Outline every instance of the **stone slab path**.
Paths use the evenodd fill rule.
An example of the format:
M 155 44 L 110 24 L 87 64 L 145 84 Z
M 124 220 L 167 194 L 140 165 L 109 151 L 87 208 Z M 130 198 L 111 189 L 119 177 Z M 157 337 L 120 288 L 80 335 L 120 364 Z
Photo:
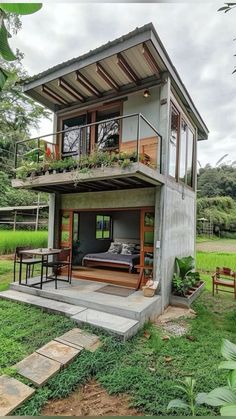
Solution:
M 78 328 L 75 328 L 56 339 L 51 341 L 15 365 L 16 371 L 23 377 L 31 381 L 35 387 L 40 387 L 46 383 L 49 379 L 60 371 L 60 369 L 66 367 L 75 357 L 79 355 L 82 350 L 86 349 L 92 351 L 96 350 L 101 344 L 99 337 L 93 334 L 85 332 Z M 4 375 L 0 377 L 0 416 L 5 416 L 10 414 L 24 402 L 33 395 L 36 390 L 13 378 L 6 375 Z
M 96 350 L 100 345 L 100 342 L 99 337 L 90 333 L 85 332 L 78 328 L 75 328 L 64 334 L 58 338 L 54 339 L 58 342 L 60 342 L 68 345 L 72 345 L 72 347 L 80 349 L 81 348 L 87 349 L 88 350 L 92 352 Z
M 34 394 L 35 390 L 15 379 L 7 376 L 3 374 L 0 378 L 0 416 L 5 416 L 10 414 L 25 401 L 29 398 Z
M 81 352 L 82 348 L 77 348 L 77 349 L 62 343 L 53 340 L 35 352 L 37 353 L 58 362 L 63 366 L 67 366 L 69 362 L 73 361 L 74 358 Z
M 16 371 L 22 376 L 30 380 L 36 387 L 40 387 L 48 381 L 48 379 L 55 375 L 59 371 L 61 367 L 60 363 L 54 360 L 48 358 L 35 352 L 15 365 Z

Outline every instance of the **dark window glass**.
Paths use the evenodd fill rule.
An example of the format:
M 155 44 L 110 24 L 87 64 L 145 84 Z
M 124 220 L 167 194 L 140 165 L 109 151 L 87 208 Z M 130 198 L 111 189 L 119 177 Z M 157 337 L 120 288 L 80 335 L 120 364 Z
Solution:
M 119 130 L 120 120 L 113 120 L 106 122 L 102 122 L 99 124 L 97 126 L 96 142 L 98 149 L 103 150 L 114 150 L 114 151 L 119 149 Z M 120 115 L 118 111 L 114 113 L 98 113 L 97 116 L 97 121 L 102 120 L 110 119 L 118 117 Z
M 82 115 L 75 118 L 71 118 L 63 121 L 63 130 L 68 130 L 68 132 L 63 133 L 62 138 L 62 153 L 64 156 L 69 155 L 76 155 L 87 154 L 89 150 L 90 131 L 89 127 L 85 128 L 80 128 L 80 126 L 86 125 L 89 121 L 86 115 Z
M 171 109 L 171 130 L 170 134 L 169 151 L 169 175 L 173 177 L 177 176 L 176 175 L 176 165 L 177 149 L 177 145 L 179 134 L 179 114 L 176 109 L 173 106 Z
M 179 179 L 183 182 L 185 182 L 186 172 L 186 161 L 187 143 L 188 127 L 185 121 L 183 119 L 181 122 L 181 127 L 180 144 L 179 163 Z
M 96 218 L 96 239 L 110 239 L 111 237 L 111 217 L 109 216 L 101 215 L 97 215 Z

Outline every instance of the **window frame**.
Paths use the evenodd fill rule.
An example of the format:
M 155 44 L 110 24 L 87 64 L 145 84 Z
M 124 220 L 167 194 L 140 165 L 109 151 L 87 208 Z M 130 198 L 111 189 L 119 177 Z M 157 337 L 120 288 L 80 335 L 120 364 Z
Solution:
M 168 162 L 168 176 L 173 179 L 177 180 L 178 176 L 178 154 L 179 146 L 180 128 L 180 121 L 181 115 L 179 110 L 175 105 L 171 99 L 170 104 L 170 117 L 169 130 L 168 147 L 169 151 Z M 170 165 L 170 146 L 171 128 L 172 110 L 173 108 L 178 115 L 178 127 L 176 145 L 176 149 L 175 168 L 175 175 L 173 176 L 169 173 Z
M 181 106 L 177 101 L 175 97 L 171 93 L 170 106 L 170 113 L 169 136 L 169 141 L 170 143 L 171 125 L 171 111 L 173 107 L 179 114 L 179 122 L 178 141 L 176 149 L 177 151 L 176 160 L 176 164 L 175 177 L 169 174 L 170 147 L 169 149 L 168 168 L 168 175 L 171 179 L 175 179 L 175 181 L 185 186 L 191 190 L 196 190 L 196 163 L 195 165 L 196 157 L 196 141 L 197 136 L 196 133 L 196 129 L 190 121 L 184 112 Z M 187 142 L 186 146 L 185 165 L 185 178 L 184 182 L 179 178 L 180 166 L 180 158 L 181 136 L 181 131 L 182 121 L 184 121 L 188 127 L 187 132 Z M 192 186 L 187 184 L 187 169 L 188 147 L 188 138 L 189 134 L 188 133 L 190 129 L 193 135 L 193 140 L 192 163 Z
M 112 240 L 112 216 L 110 214 L 106 214 L 96 213 L 95 216 L 95 240 Z M 97 230 L 98 232 L 97 225 L 97 217 L 99 216 L 103 218 L 103 228 L 100 230 L 98 231 L 102 231 L 102 237 L 98 238 L 97 235 Z M 104 239 L 104 231 L 108 231 L 106 230 L 104 230 L 104 217 L 108 217 L 110 218 L 109 222 L 110 224 L 109 233 L 109 237 L 105 237 Z

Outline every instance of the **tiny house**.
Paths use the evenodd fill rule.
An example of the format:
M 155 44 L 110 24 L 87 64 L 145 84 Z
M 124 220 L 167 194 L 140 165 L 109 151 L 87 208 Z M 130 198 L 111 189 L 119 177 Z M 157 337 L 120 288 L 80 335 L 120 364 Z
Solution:
M 50 193 L 49 224 L 49 247 L 72 247 L 73 263 L 73 277 L 87 280 L 102 281 L 129 287 L 136 287 L 139 266 L 151 267 L 153 278 L 159 283 L 158 291 L 161 296 L 163 307 L 168 305 L 175 258 L 195 254 L 197 143 L 208 138 L 208 130 L 156 32 L 152 24 L 148 24 L 81 56 L 62 63 L 28 79 L 23 86 L 24 93 L 54 112 L 53 132 L 40 138 L 18 143 L 16 150 L 16 171 L 18 175 L 12 182 L 15 187 Z

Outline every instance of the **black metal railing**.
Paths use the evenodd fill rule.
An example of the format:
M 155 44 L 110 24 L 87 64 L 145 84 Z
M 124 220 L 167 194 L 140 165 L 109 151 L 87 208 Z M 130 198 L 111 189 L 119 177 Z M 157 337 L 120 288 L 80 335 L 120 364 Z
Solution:
M 74 157 L 77 161 L 82 156 L 91 155 L 94 151 L 132 154 L 136 156 L 136 161 L 140 161 L 151 166 L 161 172 L 162 138 L 156 128 L 140 113 L 136 113 L 103 120 L 88 124 L 73 127 L 30 139 L 23 140 L 16 143 L 15 154 L 15 169 L 26 165 L 37 163 L 63 159 L 67 157 Z

